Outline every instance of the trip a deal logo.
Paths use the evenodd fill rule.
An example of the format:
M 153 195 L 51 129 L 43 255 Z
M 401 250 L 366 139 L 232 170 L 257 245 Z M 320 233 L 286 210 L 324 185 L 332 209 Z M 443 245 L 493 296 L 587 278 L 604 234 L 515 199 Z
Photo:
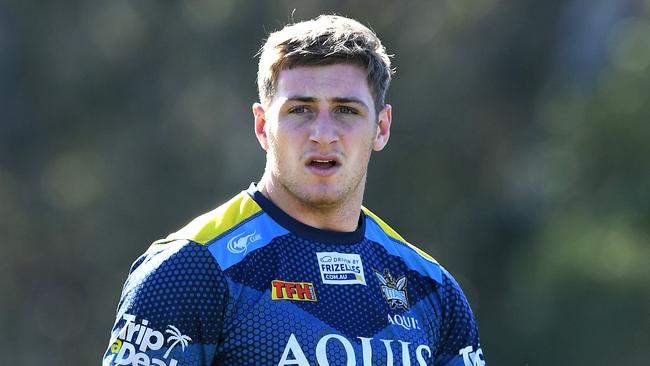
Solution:
M 317 252 L 318 263 L 322 281 L 325 284 L 335 284 L 339 285 L 356 284 L 366 285 L 366 281 L 362 262 L 359 254 L 331 252 Z
M 169 325 L 165 333 L 170 335 L 166 336 L 161 332 L 152 328 L 148 327 L 149 323 L 146 319 L 136 320 L 136 315 L 124 314 L 123 318 L 126 322 L 115 341 L 111 345 L 109 354 L 111 358 L 110 363 L 116 365 L 137 365 L 178 366 L 178 360 L 170 357 L 172 350 L 180 346 L 182 353 L 192 340 L 189 336 L 183 335 L 179 329 L 173 325 Z

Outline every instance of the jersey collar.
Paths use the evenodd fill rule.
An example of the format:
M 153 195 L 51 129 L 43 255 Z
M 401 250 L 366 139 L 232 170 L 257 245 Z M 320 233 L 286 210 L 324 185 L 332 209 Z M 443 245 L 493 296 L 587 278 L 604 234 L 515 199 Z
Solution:
M 358 226 L 356 230 L 352 232 L 342 232 L 319 229 L 305 224 L 295 219 L 283 211 L 259 191 L 255 183 L 251 183 L 250 187 L 248 188 L 247 192 L 257 203 L 272 219 L 292 233 L 310 240 L 327 243 L 340 244 L 352 244 L 360 242 L 365 237 L 365 215 L 360 211 Z

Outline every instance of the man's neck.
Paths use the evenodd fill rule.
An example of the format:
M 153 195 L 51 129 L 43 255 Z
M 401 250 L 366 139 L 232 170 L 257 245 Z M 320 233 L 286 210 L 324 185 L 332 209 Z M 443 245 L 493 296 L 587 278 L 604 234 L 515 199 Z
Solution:
M 311 205 L 298 199 L 283 187 L 273 183 L 271 179 L 267 179 L 264 176 L 257 186 L 260 192 L 288 215 L 305 224 L 319 229 L 343 232 L 351 232 L 357 229 L 361 207 L 364 187 L 357 187 L 357 191 L 345 200 L 329 205 Z M 363 181 L 360 185 L 364 185 Z

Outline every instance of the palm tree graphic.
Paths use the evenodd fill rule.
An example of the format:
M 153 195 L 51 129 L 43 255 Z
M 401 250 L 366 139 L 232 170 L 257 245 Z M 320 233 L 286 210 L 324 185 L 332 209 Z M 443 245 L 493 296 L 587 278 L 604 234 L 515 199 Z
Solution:
M 188 342 L 193 340 L 189 336 L 181 334 L 180 330 L 176 327 L 172 325 L 167 326 L 172 329 L 167 329 L 166 332 L 172 335 L 167 339 L 167 343 L 174 341 L 163 356 L 166 359 L 169 355 L 172 349 L 179 343 L 181 344 L 183 352 L 188 343 Z

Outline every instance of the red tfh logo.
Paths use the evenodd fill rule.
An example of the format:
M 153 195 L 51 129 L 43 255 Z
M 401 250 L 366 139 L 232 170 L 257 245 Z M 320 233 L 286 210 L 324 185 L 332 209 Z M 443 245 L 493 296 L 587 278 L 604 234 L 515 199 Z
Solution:
M 316 296 L 313 284 L 310 282 L 292 282 L 277 280 L 273 280 L 271 292 L 273 300 L 283 300 L 306 301 L 316 301 Z

